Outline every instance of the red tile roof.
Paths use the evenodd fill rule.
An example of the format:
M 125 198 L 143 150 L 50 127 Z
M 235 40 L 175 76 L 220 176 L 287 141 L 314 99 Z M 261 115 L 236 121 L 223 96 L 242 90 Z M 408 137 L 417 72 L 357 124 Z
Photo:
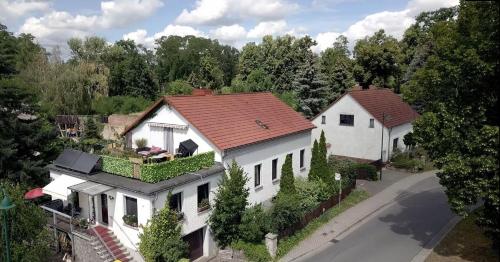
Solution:
M 222 150 L 256 143 L 312 129 L 314 125 L 300 114 L 296 112 L 273 95 L 267 93 L 248 93 L 221 95 L 197 96 L 175 96 L 165 97 L 153 105 L 130 126 L 122 133 L 125 134 L 142 121 L 148 115 L 163 102 L 169 104 L 218 148 Z
M 386 114 L 385 126 L 389 128 L 411 122 L 420 116 L 410 105 L 406 103 L 396 94 L 389 89 L 369 89 L 367 90 L 354 90 L 347 93 L 352 97 L 372 115 L 379 121 L 382 122 L 382 115 Z

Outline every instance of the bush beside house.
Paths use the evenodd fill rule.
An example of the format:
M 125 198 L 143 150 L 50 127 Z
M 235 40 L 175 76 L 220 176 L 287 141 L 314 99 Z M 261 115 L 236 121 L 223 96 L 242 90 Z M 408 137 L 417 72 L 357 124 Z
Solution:
M 242 233 L 240 230 L 240 226 L 248 203 L 247 198 L 249 194 L 249 190 L 245 186 L 248 179 L 243 170 L 234 160 L 229 168 L 227 176 L 223 176 L 216 193 L 213 208 L 208 221 L 215 239 L 218 245 L 223 248 L 241 239 Z
M 158 261 L 171 262 L 177 262 L 186 256 L 187 254 L 188 245 L 183 240 L 181 234 L 181 227 L 179 223 L 178 216 L 176 212 L 168 207 L 169 200 L 167 201 L 165 207 L 153 215 L 151 219 L 143 229 L 143 233 L 139 234 L 140 241 L 139 246 L 139 250 L 147 262 L 154 262 Z

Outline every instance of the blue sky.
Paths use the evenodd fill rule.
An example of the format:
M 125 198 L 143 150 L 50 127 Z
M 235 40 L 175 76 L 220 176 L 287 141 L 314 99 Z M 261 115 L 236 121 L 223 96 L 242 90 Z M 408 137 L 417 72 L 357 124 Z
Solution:
M 108 0 L 104 1 L 92 0 L 83 1 L 63 0 L 0 0 L 0 22 L 8 26 L 9 30 L 17 33 L 32 33 L 40 43 L 49 49 L 55 46 L 65 47 L 65 43 L 70 37 L 101 36 L 112 42 L 122 39 L 132 39 L 150 48 L 154 48 L 154 39 L 166 35 L 186 35 L 190 34 L 218 39 L 223 43 L 232 45 L 239 48 L 249 41 L 259 41 L 265 34 L 278 35 L 289 34 L 297 36 L 310 35 L 319 43 L 314 50 L 319 52 L 330 46 L 338 35 L 345 34 L 352 44 L 358 39 L 371 34 L 379 29 L 384 29 L 390 34 L 400 38 L 405 29 L 412 24 L 416 15 L 421 12 L 458 4 L 458 0 L 310 0 L 204 0 L 192 1 L 170 0 Z

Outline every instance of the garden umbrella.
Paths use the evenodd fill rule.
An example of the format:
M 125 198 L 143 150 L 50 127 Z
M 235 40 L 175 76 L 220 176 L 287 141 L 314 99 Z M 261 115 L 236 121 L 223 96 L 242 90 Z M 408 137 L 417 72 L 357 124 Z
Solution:
M 24 198 L 28 200 L 34 199 L 40 197 L 44 195 L 43 190 L 42 188 L 35 188 L 25 193 Z

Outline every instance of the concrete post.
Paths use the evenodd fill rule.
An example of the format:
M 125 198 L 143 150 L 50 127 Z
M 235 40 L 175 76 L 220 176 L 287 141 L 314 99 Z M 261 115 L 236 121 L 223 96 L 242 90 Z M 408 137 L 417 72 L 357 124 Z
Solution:
M 270 254 L 272 258 L 276 257 L 277 247 L 277 235 L 272 233 L 269 233 L 265 235 L 265 244 L 269 253 Z

